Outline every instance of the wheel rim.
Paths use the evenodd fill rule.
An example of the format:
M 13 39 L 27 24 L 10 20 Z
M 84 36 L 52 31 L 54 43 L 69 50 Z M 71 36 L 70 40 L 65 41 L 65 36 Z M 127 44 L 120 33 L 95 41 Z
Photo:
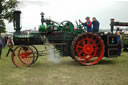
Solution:
M 34 56 L 35 56 L 33 62 L 34 64 L 37 60 L 39 55 L 37 48 L 33 45 L 28 46 L 33 50 Z
M 12 54 L 12 60 L 13 64 L 17 66 L 18 67 L 25 67 L 25 64 L 21 62 L 18 56 L 18 52 L 20 48 L 20 46 L 19 46 L 15 48 Z M 15 55 L 14 56 L 14 54 L 15 54 Z
M 72 46 L 73 51 L 72 54 L 73 52 L 73 57 L 80 63 L 84 65 L 92 65 L 98 63 L 102 58 L 104 54 L 104 46 L 103 42 L 97 35 L 89 33 L 85 33 L 87 34 L 82 34 L 80 35 L 76 38 L 75 39 Z

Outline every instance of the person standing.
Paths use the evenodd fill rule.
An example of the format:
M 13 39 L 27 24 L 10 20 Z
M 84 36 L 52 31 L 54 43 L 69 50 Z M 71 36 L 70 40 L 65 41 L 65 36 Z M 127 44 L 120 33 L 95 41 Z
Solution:
M 80 19 L 79 22 L 82 23 L 82 25 L 86 26 L 87 28 L 87 32 L 92 32 L 92 22 L 90 21 L 90 17 L 86 17 L 85 20 L 86 18 L 86 22 L 84 23 L 83 24 Z
M 118 35 L 117 38 L 118 50 L 118 54 L 120 57 L 121 53 L 121 47 L 122 49 L 121 45 L 120 32 L 115 33 Z
M 10 50 L 13 54 L 13 49 L 12 48 L 14 47 L 14 43 L 12 38 L 10 37 L 12 36 L 8 36 L 7 44 L 9 48 L 8 52 L 7 52 L 6 56 L 7 58 L 10 52 Z
M 99 32 L 99 28 L 100 24 L 98 20 L 94 17 L 92 19 L 92 25 L 93 29 L 92 27 L 93 33 L 98 32 Z
M 0 58 L 1 60 L 2 50 L 3 44 L 2 39 L 0 36 Z

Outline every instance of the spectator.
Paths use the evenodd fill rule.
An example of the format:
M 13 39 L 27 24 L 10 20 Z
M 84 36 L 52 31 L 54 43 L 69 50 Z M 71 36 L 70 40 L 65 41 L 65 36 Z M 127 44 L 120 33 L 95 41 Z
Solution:
M 116 32 L 119 32 L 120 30 L 119 26 L 118 28 L 117 26 Z
M 92 23 L 93 29 L 92 27 L 93 33 L 98 32 L 99 32 L 99 26 L 100 24 L 98 20 L 94 17 L 92 19 Z
M 2 50 L 3 44 L 2 39 L 0 36 L 0 58 L 1 60 Z
M 121 41 L 120 36 L 120 32 L 117 32 L 117 36 L 118 34 L 117 38 L 118 50 L 118 54 L 120 57 L 121 53 Z
M 12 48 L 14 47 L 14 43 L 12 38 L 10 37 L 12 36 L 8 36 L 7 44 L 9 48 L 8 52 L 7 52 L 6 56 L 7 58 L 10 52 L 10 50 L 13 54 L 13 49 Z
M 92 22 L 90 21 L 90 17 L 86 17 L 86 22 L 84 23 L 83 24 L 80 19 L 79 22 L 82 23 L 82 25 L 86 26 L 87 28 L 87 32 L 92 32 Z

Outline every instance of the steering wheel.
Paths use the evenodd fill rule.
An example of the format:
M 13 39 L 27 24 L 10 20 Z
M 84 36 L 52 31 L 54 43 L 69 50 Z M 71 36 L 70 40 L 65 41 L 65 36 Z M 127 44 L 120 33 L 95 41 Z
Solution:
M 78 29 L 82 29 L 85 30 L 86 28 L 79 20 L 79 24 L 76 20 L 76 24 Z

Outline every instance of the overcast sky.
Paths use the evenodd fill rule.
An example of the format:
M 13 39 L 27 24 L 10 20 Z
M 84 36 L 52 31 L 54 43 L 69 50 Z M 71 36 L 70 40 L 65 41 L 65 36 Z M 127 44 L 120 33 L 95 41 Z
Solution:
M 19 6 L 17 9 L 22 11 L 21 20 L 22 30 L 29 29 L 34 29 L 35 26 L 38 30 L 38 28 L 41 23 L 40 20 L 41 19 L 40 14 L 43 11 L 45 13 L 45 17 L 48 18 L 50 18 L 55 21 L 60 22 L 65 21 L 63 20 L 68 20 L 74 23 L 75 25 L 75 20 L 81 19 L 84 23 L 85 19 L 85 17 L 89 16 L 90 18 L 95 17 L 99 20 L 100 24 L 100 29 L 110 29 L 110 25 L 109 27 L 110 22 L 110 18 L 115 18 L 117 22 L 118 21 L 127 21 L 128 23 L 128 1 L 126 0 L 19 0 L 20 2 Z M 13 23 L 9 24 L 6 22 L 7 31 L 9 32 L 13 32 Z

